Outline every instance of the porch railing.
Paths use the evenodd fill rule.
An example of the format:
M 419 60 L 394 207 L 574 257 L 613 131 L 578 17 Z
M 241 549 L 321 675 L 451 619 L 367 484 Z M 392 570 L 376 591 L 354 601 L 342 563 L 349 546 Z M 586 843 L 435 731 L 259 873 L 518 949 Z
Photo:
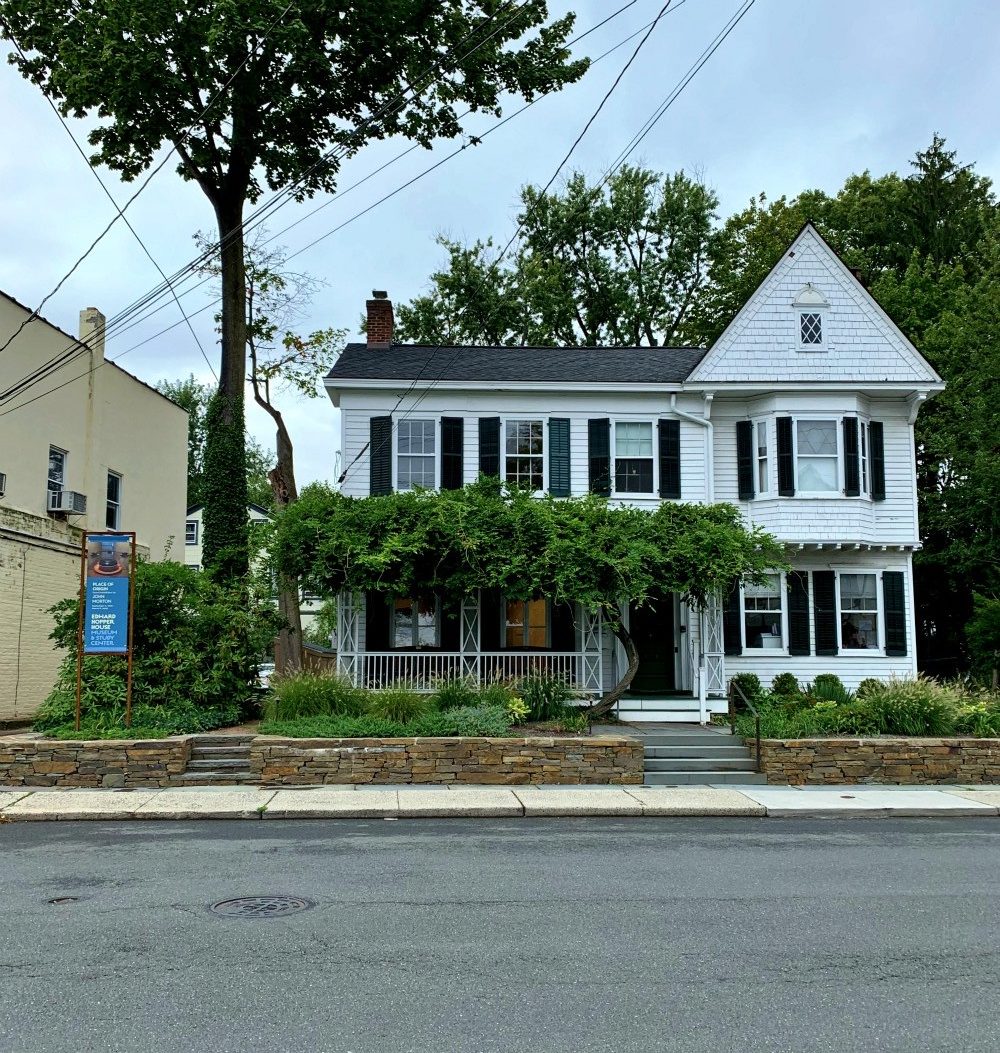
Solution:
M 431 651 L 411 652 L 369 652 L 359 655 L 355 668 L 361 687 L 376 688 L 392 685 L 420 692 L 432 692 L 440 681 L 454 677 L 466 676 L 484 683 L 499 680 L 522 679 L 531 675 L 548 675 L 565 680 L 570 687 L 580 691 L 586 691 L 584 654 L 576 652 L 525 652 L 509 651 L 464 653 Z

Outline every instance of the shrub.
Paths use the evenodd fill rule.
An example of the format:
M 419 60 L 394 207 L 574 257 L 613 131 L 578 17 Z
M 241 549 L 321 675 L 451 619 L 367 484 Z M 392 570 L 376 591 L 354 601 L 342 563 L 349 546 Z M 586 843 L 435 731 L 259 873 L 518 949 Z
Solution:
M 477 682 L 467 677 L 452 677 L 439 682 L 434 697 L 436 705 L 439 710 L 444 711 L 454 708 L 475 705 L 479 695 L 479 688 Z
M 372 717 L 400 724 L 405 724 L 422 716 L 433 709 L 433 700 L 429 697 L 404 688 L 391 687 L 369 693 L 365 698 L 364 705 L 366 714 Z
M 837 704 L 846 705 L 852 703 L 855 699 L 855 695 L 847 690 L 839 678 L 832 674 L 819 674 L 814 683 L 805 687 L 804 692 L 808 697 L 807 701 L 820 702 L 832 702 Z
M 317 716 L 360 716 L 364 711 L 364 697 L 361 691 L 344 678 L 306 671 L 302 671 L 295 674 L 276 677 L 272 680 L 272 690 L 263 705 L 263 719 L 268 720 L 292 720 Z
M 772 682 L 771 690 L 772 694 L 782 696 L 794 696 L 800 693 L 799 683 L 796 677 L 792 673 L 785 672 L 775 676 Z
M 519 694 L 528 708 L 528 720 L 545 721 L 559 719 L 564 715 L 567 703 L 573 696 L 573 691 L 564 679 L 543 674 L 534 674 L 522 680 L 519 686 Z
M 884 682 L 876 678 L 865 678 L 860 682 L 856 691 L 856 697 L 859 701 L 864 700 L 873 695 L 881 693 L 885 687 Z
M 814 693 L 816 688 L 823 690 L 829 689 L 834 691 L 838 690 L 842 691 L 846 690 L 842 681 L 838 675 L 831 673 L 821 673 L 816 676 L 813 682 L 813 687 Z
M 764 693 L 761 682 L 757 674 L 750 672 L 741 672 L 732 677 L 730 683 L 736 685 L 750 703 L 757 705 Z M 738 693 L 735 697 L 735 703 L 738 711 L 743 708 L 743 701 Z
M 398 737 L 406 734 L 405 725 L 368 716 L 351 717 L 343 716 L 314 716 L 285 721 L 263 721 L 259 728 L 261 735 L 273 735 L 298 738 L 375 738 Z
M 407 722 L 382 719 L 369 715 L 357 717 L 333 716 L 306 717 L 295 720 L 275 720 L 261 723 L 260 734 L 305 738 L 345 738 L 479 736 L 503 737 L 509 734 L 511 723 L 509 715 L 501 706 L 474 707 L 456 707 L 444 712 L 429 711 Z
M 520 696 L 513 696 L 507 701 L 506 709 L 513 722 L 519 723 L 527 719 L 529 715 L 529 707 Z
M 954 733 L 958 718 L 959 698 L 955 691 L 931 679 L 919 677 L 912 680 L 890 680 L 882 691 L 868 697 L 863 704 L 882 734 L 916 736 L 939 736 Z

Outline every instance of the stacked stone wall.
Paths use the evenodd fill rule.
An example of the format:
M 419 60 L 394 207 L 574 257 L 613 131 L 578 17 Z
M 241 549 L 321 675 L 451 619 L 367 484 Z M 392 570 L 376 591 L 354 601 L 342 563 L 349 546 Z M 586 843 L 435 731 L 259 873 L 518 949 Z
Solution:
M 0 738 L 0 785 L 19 786 L 102 787 L 115 788 L 171 786 L 186 769 L 191 750 L 191 738 L 187 736 L 160 740 L 55 741 L 18 737 Z

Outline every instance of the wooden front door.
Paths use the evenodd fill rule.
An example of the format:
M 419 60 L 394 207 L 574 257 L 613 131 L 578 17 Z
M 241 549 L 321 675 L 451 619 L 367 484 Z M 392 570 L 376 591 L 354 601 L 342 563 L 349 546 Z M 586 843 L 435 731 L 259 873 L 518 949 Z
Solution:
M 630 631 L 639 655 L 639 667 L 630 689 L 631 693 L 651 695 L 672 692 L 675 688 L 675 642 L 673 597 L 663 596 L 641 607 L 632 607 L 630 613 Z

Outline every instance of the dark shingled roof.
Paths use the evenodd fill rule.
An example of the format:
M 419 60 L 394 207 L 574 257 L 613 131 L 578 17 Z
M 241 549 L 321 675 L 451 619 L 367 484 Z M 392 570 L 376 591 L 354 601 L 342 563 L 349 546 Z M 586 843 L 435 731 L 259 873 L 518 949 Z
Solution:
M 630 348 L 494 347 L 474 346 L 448 347 L 397 344 L 385 349 L 369 349 L 366 344 L 352 343 L 347 346 L 328 375 L 330 379 L 451 381 L 490 382 L 645 384 L 679 383 L 685 380 L 706 352 L 703 348 L 634 347 Z

